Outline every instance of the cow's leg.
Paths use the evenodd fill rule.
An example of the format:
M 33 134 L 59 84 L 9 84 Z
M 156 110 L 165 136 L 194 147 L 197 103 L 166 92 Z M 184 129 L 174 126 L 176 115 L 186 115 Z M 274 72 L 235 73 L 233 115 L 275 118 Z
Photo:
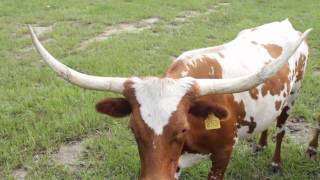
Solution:
M 212 165 L 211 169 L 208 176 L 208 180 L 219 180 L 223 179 L 225 170 L 226 170 L 228 164 L 230 159 L 233 147 L 231 146 L 229 146 L 218 150 L 211 155 Z
M 258 144 L 254 146 L 253 153 L 256 153 L 263 150 L 267 145 L 268 141 L 267 143 L 268 137 L 268 130 L 266 130 L 262 132 L 260 138 L 260 139 Z
M 271 163 L 273 172 L 277 172 L 280 170 L 282 162 L 281 157 L 281 146 L 283 138 L 285 134 L 285 124 L 287 119 L 289 115 L 288 116 L 289 107 L 287 106 L 285 106 L 282 111 L 280 115 L 277 119 L 277 128 L 276 141 L 276 145 L 274 154 L 272 164 Z
M 318 141 L 320 133 L 320 127 L 316 129 L 313 137 L 309 144 L 309 146 L 307 150 L 307 154 L 310 159 L 312 160 L 316 160 L 317 149 L 318 145 Z

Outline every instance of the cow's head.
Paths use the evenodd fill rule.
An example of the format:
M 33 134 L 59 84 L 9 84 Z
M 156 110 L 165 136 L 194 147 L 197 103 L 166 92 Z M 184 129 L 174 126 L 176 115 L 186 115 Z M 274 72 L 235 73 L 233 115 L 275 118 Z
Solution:
M 263 82 L 277 72 L 287 61 L 299 46 L 309 31 L 303 34 L 294 47 L 288 49 L 273 63 L 267 65 L 258 72 L 241 77 L 230 79 L 197 79 L 189 77 L 180 78 L 180 79 L 148 77 L 149 78 L 125 78 L 103 77 L 93 76 L 80 73 L 64 65 L 54 58 L 41 44 L 38 40 L 31 27 L 29 26 L 34 44 L 39 53 L 52 69 L 58 73 L 63 78 L 71 83 L 84 88 L 117 92 L 123 94 L 124 98 L 112 98 L 99 101 L 96 105 L 97 111 L 115 117 L 122 117 L 131 115 L 129 126 L 132 130 L 135 136 L 138 146 L 141 163 L 141 179 L 174 179 L 174 175 L 186 135 L 189 131 L 188 116 L 193 116 L 203 119 L 212 113 L 221 118 L 225 118 L 229 112 L 225 108 L 217 104 L 209 104 L 199 101 L 197 97 L 211 93 L 234 93 L 248 90 Z
M 181 153 L 186 136 L 189 130 L 188 117 L 189 113 L 203 120 L 210 112 L 221 118 L 227 117 L 227 110 L 216 104 L 208 104 L 197 100 L 198 92 L 194 85 L 194 80 L 191 78 L 178 79 L 164 78 L 156 78 L 155 77 L 142 79 L 138 78 L 131 78 L 125 83 L 125 87 L 123 92 L 124 98 L 110 98 L 99 101 L 96 105 L 97 111 L 115 117 L 121 117 L 131 115 L 129 126 L 133 133 L 137 142 L 141 161 L 141 175 L 142 179 L 172 179 L 177 167 L 178 159 Z

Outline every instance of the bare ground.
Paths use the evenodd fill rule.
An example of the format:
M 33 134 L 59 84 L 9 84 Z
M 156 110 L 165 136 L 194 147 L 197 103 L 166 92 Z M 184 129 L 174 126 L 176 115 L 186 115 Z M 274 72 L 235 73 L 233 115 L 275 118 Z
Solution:
M 318 67 L 314 69 L 313 74 L 316 76 L 320 76 L 320 67 Z
M 53 155 L 53 160 L 60 164 L 68 166 L 72 171 L 77 172 L 78 172 L 80 167 L 78 166 L 80 165 L 79 162 L 83 148 L 83 144 L 85 143 L 85 139 L 81 141 L 74 142 L 70 144 L 65 144 L 61 145 L 59 150 L 58 153 Z
M 186 11 L 182 13 L 175 18 L 173 22 L 170 23 L 173 24 L 177 24 L 185 22 L 189 19 L 193 17 L 197 17 L 197 16 L 201 15 L 201 13 L 197 11 Z
M 223 2 L 218 4 L 221 6 L 229 6 L 231 4 L 227 2 Z
M 39 35 L 37 36 L 41 36 L 43 34 L 48 33 L 53 31 L 54 27 L 54 25 L 47 26 L 43 26 L 33 25 L 34 31 Z
M 91 44 L 96 42 L 100 42 L 108 39 L 114 35 L 122 33 L 134 33 L 142 31 L 146 29 L 149 29 L 155 26 L 160 20 L 159 18 L 155 17 L 150 17 L 152 18 L 144 19 L 138 22 L 128 23 L 121 23 L 117 25 L 111 26 L 106 27 L 104 31 L 96 36 L 86 40 L 80 43 L 80 47 L 77 49 L 80 50 L 84 49 L 87 47 Z M 220 6 L 227 6 L 231 4 L 229 3 L 219 3 L 219 4 L 213 7 L 208 9 L 206 12 L 192 11 L 187 11 L 183 12 L 179 15 L 171 22 L 169 23 L 169 27 L 175 27 L 186 22 L 190 19 L 201 15 L 205 15 L 210 13 Z
M 291 118 L 293 119 L 289 119 L 286 124 L 286 135 L 294 142 L 298 144 L 306 144 L 310 141 L 313 134 L 314 126 L 310 123 L 306 122 L 304 118 Z
M 80 171 L 80 165 L 81 161 L 80 160 L 83 150 L 85 149 L 84 144 L 90 139 L 94 138 L 99 135 L 98 132 L 95 134 L 89 135 L 86 137 L 77 141 L 65 144 L 62 144 L 57 152 L 51 155 L 52 160 L 57 163 L 69 167 L 72 172 L 77 173 Z M 12 174 L 13 178 L 17 180 L 25 180 L 28 175 L 28 171 L 25 167 L 21 167 L 16 169 L 12 172 Z M 38 154 L 33 157 L 34 161 L 40 160 L 39 159 L 43 156 L 40 154 Z
M 219 4 L 215 6 L 208 9 L 204 12 L 194 11 L 185 11 L 178 15 L 174 20 L 169 23 L 169 27 L 174 27 L 189 21 L 191 19 L 202 15 L 206 15 L 211 13 L 215 11 L 215 9 L 219 7 L 222 4 Z
M 32 25 L 33 28 L 36 34 L 40 37 L 47 33 L 49 33 L 53 31 L 54 27 L 54 25 L 46 26 Z M 33 45 L 31 45 L 26 47 L 21 50 L 22 53 L 28 52 L 34 49 Z M 43 40 L 42 39 L 42 43 L 45 44 L 49 43 L 53 41 L 53 39 L 49 39 L 51 38 Z M 30 38 L 29 32 L 28 34 L 25 35 L 21 38 Z
M 30 51 L 34 49 L 34 46 L 32 45 L 27 47 L 26 47 L 21 50 L 22 52 L 26 52 Z M 53 39 L 45 39 L 47 40 L 42 40 L 41 43 L 44 44 L 44 45 L 54 41 Z
M 137 22 L 127 23 L 121 23 L 113 26 L 109 26 L 105 28 L 105 30 L 101 33 L 80 43 L 78 50 L 80 50 L 84 49 L 90 45 L 91 44 L 96 42 L 100 42 L 108 39 L 114 35 L 116 35 L 122 33 L 135 33 L 154 27 L 160 20 L 159 18 L 155 17 L 151 17 Z M 177 27 L 177 26 L 186 22 L 192 18 L 202 15 L 205 15 L 210 13 L 220 6 L 227 6 L 231 4 L 229 3 L 220 3 L 210 8 L 206 11 L 205 12 L 193 11 L 187 11 L 183 12 L 180 14 L 172 21 L 167 25 L 170 27 Z M 35 24 L 33 27 L 36 33 L 40 37 L 46 33 L 52 32 L 54 29 L 54 25 L 46 26 L 40 26 Z M 21 52 L 27 52 L 33 49 L 33 46 L 29 46 L 22 49 Z M 47 39 L 42 41 L 43 45 L 49 43 L 54 40 L 52 39 Z M 25 35 L 24 38 L 29 37 L 29 35 Z
M 141 20 L 141 21 L 133 23 L 121 23 L 117 25 L 113 26 L 106 27 L 104 31 L 96 36 L 87 40 L 83 41 L 80 45 L 79 49 L 83 49 L 87 47 L 89 45 L 93 43 L 103 41 L 108 39 L 113 35 L 119 34 L 122 33 L 133 33 L 143 31 L 143 30 L 151 28 L 154 25 L 159 21 L 159 18 L 153 17 L 150 18 Z
M 12 174 L 12 176 L 15 178 L 13 179 L 20 180 L 24 180 L 26 177 L 28 173 L 26 169 L 24 168 L 21 168 L 14 170 Z

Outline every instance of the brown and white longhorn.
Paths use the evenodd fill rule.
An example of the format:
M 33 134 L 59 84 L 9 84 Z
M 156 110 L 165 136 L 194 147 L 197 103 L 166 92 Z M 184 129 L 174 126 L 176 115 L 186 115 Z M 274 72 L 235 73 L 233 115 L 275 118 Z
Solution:
M 302 34 L 295 30 L 289 21 L 285 20 L 281 22 L 274 22 L 251 29 L 242 30 L 235 39 L 223 45 L 185 52 L 175 60 L 167 70 L 164 77 L 104 77 L 88 75 L 76 71 L 62 64 L 49 53 L 40 43 L 31 26 L 29 27 L 34 45 L 42 57 L 55 72 L 69 82 L 83 88 L 121 93 L 125 97 L 103 99 L 96 104 L 97 111 L 116 117 L 123 117 L 131 114 L 129 126 L 132 130 L 137 142 L 141 163 L 141 179 L 161 179 L 168 180 L 178 178 L 180 168 L 188 167 L 203 157 L 208 157 L 214 162 L 208 177 L 210 179 L 222 179 L 230 158 L 235 143 L 238 137 L 245 137 L 254 133 L 264 132 L 261 146 L 265 146 L 267 129 L 276 118 L 278 129 L 276 150 L 273 160 L 273 167 L 279 167 L 281 163 L 280 154 L 281 141 L 284 134 L 284 124 L 287 118 L 287 112 L 290 108 L 300 88 L 308 55 L 308 47 L 304 40 L 311 30 L 307 30 Z M 206 130 L 204 122 L 213 113 L 220 121 L 221 128 Z

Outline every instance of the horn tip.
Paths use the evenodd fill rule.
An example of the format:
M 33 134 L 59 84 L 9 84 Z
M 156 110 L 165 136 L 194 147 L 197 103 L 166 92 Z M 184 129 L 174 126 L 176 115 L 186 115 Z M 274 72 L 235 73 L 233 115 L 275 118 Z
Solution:
M 308 36 L 308 34 L 314 29 L 310 28 L 308 29 L 303 33 L 301 37 L 304 39 Z

